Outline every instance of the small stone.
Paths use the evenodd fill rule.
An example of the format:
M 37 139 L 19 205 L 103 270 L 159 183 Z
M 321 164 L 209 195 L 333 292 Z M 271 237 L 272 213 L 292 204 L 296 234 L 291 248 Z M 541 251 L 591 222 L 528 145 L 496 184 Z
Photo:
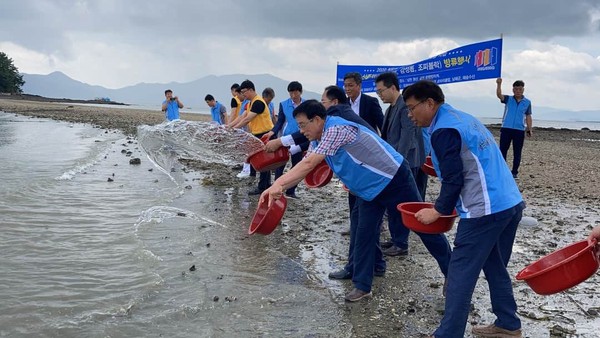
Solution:
M 189 271 L 195 271 L 196 269 L 195 265 L 192 265 L 189 269 Z
M 213 299 L 214 302 L 216 302 L 220 299 L 219 298 L 218 296 L 214 296 Z
M 132 158 L 131 160 L 130 158 L 129 164 L 133 165 L 137 165 L 141 164 L 141 159 L 139 158 Z
M 114 180 L 114 178 L 113 180 L 110 176 L 107 180 L 109 182 L 113 182 Z

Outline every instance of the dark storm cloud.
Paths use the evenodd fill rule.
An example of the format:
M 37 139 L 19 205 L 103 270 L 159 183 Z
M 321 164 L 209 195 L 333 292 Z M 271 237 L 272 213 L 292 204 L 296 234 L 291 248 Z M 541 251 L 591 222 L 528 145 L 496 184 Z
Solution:
M 0 41 L 16 41 L 25 47 L 44 52 L 60 51 L 68 53 L 69 33 L 88 34 L 92 37 L 103 36 L 133 44 L 150 45 L 169 37 L 192 38 L 205 35 L 235 37 L 259 37 L 333 39 L 359 38 L 369 40 L 394 41 L 436 37 L 475 39 L 495 37 L 502 33 L 512 37 L 524 37 L 543 40 L 555 36 L 581 36 L 598 31 L 598 25 L 592 22 L 592 11 L 600 11 L 600 0 L 560 1 L 528 0 L 464 0 L 448 1 L 426 0 L 410 1 L 388 0 L 356 1 L 330 0 L 264 0 L 164 1 L 153 0 L 119 1 L 16 0 L 0 2 Z

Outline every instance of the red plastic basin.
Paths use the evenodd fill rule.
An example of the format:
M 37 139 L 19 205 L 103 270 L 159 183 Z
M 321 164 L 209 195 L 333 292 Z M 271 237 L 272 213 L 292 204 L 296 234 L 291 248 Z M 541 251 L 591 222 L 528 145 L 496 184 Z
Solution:
M 270 208 L 266 200 L 259 204 L 251 222 L 248 233 L 251 234 L 258 233 L 264 235 L 268 235 L 274 231 L 280 222 L 286 209 L 287 203 L 285 196 L 281 196 L 278 200 L 274 200 Z
M 249 155 L 246 162 L 250 163 L 256 171 L 261 172 L 273 170 L 280 167 L 284 165 L 288 162 L 289 158 L 289 150 L 285 147 L 280 147 L 276 152 L 269 153 L 263 150 L 254 153 Z M 270 140 L 264 134 L 260 139 L 265 144 Z
M 304 180 L 307 187 L 311 188 L 315 188 L 322 187 L 329 183 L 333 176 L 333 172 L 328 165 L 324 159 L 322 162 L 318 164 L 315 168 L 308 173 Z
M 397 208 L 401 215 L 403 223 L 406 227 L 416 232 L 431 234 L 437 234 L 449 231 L 453 225 L 457 216 L 456 210 L 454 210 L 452 215 L 442 215 L 434 222 L 430 224 L 424 224 L 418 221 L 415 216 L 415 213 L 424 208 L 433 208 L 433 203 L 421 202 L 405 202 L 397 205 Z
M 427 156 L 425 162 L 420 169 L 428 175 L 432 176 L 437 177 L 437 173 L 436 173 L 432 163 L 431 156 Z
M 266 171 L 273 170 L 284 165 L 288 162 L 289 158 L 289 150 L 285 147 L 281 147 L 274 152 L 270 153 L 263 150 L 249 156 L 247 162 L 253 166 L 256 171 L 261 172 Z
M 541 258 L 520 271 L 516 276 L 516 280 L 524 280 L 531 288 L 535 292 L 541 295 L 547 295 L 557 293 L 570 288 L 582 282 L 590 277 L 598 270 L 599 264 L 597 256 L 598 249 L 595 242 L 590 244 L 585 240 L 570 245 Z

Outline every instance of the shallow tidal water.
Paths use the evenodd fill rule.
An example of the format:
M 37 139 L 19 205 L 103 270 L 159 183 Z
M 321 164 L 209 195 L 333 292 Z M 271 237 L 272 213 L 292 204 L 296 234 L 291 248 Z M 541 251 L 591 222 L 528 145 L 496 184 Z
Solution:
M 199 173 L 185 172 L 175 160 L 172 168 L 161 169 L 153 163 L 135 139 L 129 139 L 119 133 L 76 124 L 28 118 L 0 112 L 0 175 L 3 180 L 0 190 L 0 222 L 3 228 L 0 234 L 0 337 L 121 337 L 125 336 L 204 337 L 259 336 L 349 336 L 351 329 L 339 306 L 319 277 L 313 276 L 298 263 L 277 250 L 275 236 L 248 236 L 247 229 L 257 203 L 235 188 L 217 191 L 199 184 Z M 131 158 L 140 158 L 141 165 L 129 165 Z

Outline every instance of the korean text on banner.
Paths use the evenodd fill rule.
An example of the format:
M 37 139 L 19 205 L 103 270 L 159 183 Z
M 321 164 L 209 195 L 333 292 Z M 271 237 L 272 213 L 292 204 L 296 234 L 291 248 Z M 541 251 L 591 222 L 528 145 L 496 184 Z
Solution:
M 463 46 L 457 48 L 411 65 L 389 66 L 343 65 L 337 65 L 337 85 L 343 88 L 343 76 L 349 72 L 359 72 L 362 76 L 362 92 L 375 92 L 375 80 L 378 75 L 385 72 L 395 72 L 398 76 L 400 87 L 403 88 L 417 81 L 426 79 L 441 84 L 469 81 L 500 77 L 501 71 L 502 45 L 502 38 Z

